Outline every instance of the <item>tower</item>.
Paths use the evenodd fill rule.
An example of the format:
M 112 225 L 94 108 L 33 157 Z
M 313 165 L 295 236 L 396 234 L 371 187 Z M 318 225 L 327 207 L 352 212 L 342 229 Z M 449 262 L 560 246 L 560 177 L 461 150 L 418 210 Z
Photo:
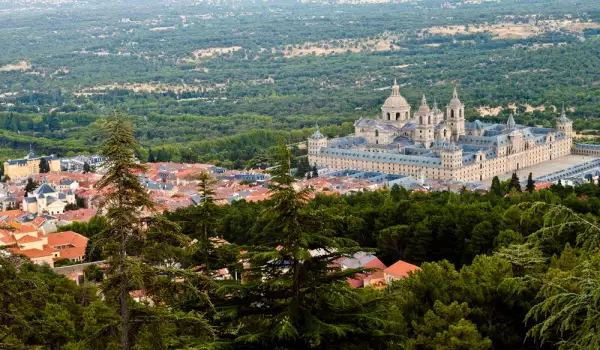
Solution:
M 415 134 L 413 139 L 417 142 L 423 143 L 426 148 L 429 148 L 431 144 L 435 139 L 435 123 L 434 116 L 428 105 L 424 94 L 419 109 L 415 114 L 416 123 Z
M 512 113 L 511 113 L 507 121 L 506 127 L 506 131 L 510 133 L 511 132 L 515 130 L 517 126 Z
M 433 116 L 435 126 L 436 125 L 444 121 L 444 116 L 443 112 L 439 109 L 435 97 L 434 98 L 433 107 L 431 111 Z
M 324 148 L 328 146 L 328 141 L 326 137 L 320 132 L 318 125 L 317 124 L 315 132 L 308 138 L 308 151 L 309 157 L 318 155 L 321 148 Z
M 440 155 L 443 168 L 451 170 L 459 169 L 462 165 L 462 149 L 458 146 L 452 141 L 447 141 L 449 142 L 444 142 L 440 151 Z
M 558 130 L 563 132 L 564 133 L 566 137 L 572 137 L 572 121 L 566 117 L 566 113 L 565 111 L 564 104 L 563 104 L 560 116 L 558 117 L 556 122 L 557 128 Z
M 386 100 L 381 108 L 382 112 L 380 119 L 384 121 L 388 122 L 392 124 L 403 124 L 407 122 L 410 118 L 411 107 L 406 100 L 400 93 L 400 89 L 395 79 L 390 96 Z
M 446 120 L 450 125 L 452 132 L 452 136 L 453 140 L 457 142 L 460 136 L 465 135 L 464 105 L 458 97 L 456 87 L 455 85 L 453 93 L 453 97 L 447 107 L 447 111 Z

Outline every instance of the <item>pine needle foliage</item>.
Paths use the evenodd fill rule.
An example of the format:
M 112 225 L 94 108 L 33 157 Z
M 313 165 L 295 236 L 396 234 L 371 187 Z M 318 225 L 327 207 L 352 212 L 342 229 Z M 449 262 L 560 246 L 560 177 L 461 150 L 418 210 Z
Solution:
M 584 259 L 573 268 L 562 273 L 555 273 L 551 268 L 538 294 L 539 303 L 530 309 L 524 321 L 535 323 L 527 334 L 543 344 L 547 342 L 553 342 L 561 349 L 593 349 L 600 348 L 600 303 L 600 257 L 597 252 L 600 245 L 600 227 L 568 208 L 560 205 L 553 205 L 545 203 L 533 203 L 524 213 L 525 219 L 534 215 L 543 215 L 545 226 L 535 233 L 534 238 L 553 235 L 559 235 L 568 229 L 577 229 L 576 241 L 578 246 L 586 253 L 591 255 L 591 259 Z
M 166 348 L 160 339 L 171 339 L 172 337 L 161 337 L 161 330 L 169 331 L 168 325 L 182 326 L 175 333 L 179 338 L 186 332 L 199 337 L 212 334 L 212 330 L 200 313 L 178 311 L 178 306 L 191 299 L 210 305 L 207 292 L 213 283 L 204 276 L 182 268 L 181 262 L 190 254 L 190 239 L 180 234 L 178 226 L 160 217 L 149 219 L 143 217 L 144 211 L 153 211 L 154 205 L 137 176 L 146 169 L 135 158 L 136 143 L 131 124 L 120 112 L 114 112 L 105 120 L 104 129 L 106 136 L 102 153 L 107 159 L 106 164 L 107 170 L 99 183 L 99 189 L 104 192 L 103 206 L 108 227 L 99 234 L 98 241 L 109 255 L 107 277 L 103 284 L 103 291 L 108 302 L 118 308 L 121 319 L 121 345 L 123 350 L 131 349 L 134 345 L 138 348 Z M 143 346 L 145 335 L 153 333 L 156 339 L 147 347 Z M 131 296 L 132 292 L 141 294 L 140 302 L 135 302 Z
M 255 240 L 261 244 L 250 247 L 242 257 L 245 263 L 244 283 L 225 284 L 217 291 L 227 299 L 217 308 L 227 331 L 223 338 L 230 339 L 233 348 L 264 349 L 339 349 L 384 348 L 392 336 L 389 322 L 384 320 L 385 307 L 382 303 L 383 296 L 375 292 L 353 289 L 348 286 L 347 279 L 353 277 L 360 269 L 341 270 L 334 264 L 337 259 L 357 253 L 358 247 L 354 241 L 334 237 L 336 227 L 342 220 L 306 206 L 311 189 L 296 190 L 291 172 L 291 156 L 287 148 L 281 147 L 277 153 L 276 168 L 271 173 L 270 189 L 272 194 L 269 210 L 263 212 L 258 222 L 262 224 Z

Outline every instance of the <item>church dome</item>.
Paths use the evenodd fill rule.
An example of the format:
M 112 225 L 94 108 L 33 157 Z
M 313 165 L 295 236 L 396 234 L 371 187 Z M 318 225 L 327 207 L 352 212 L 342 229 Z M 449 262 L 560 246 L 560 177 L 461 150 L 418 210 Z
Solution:
M 390 96 L 386 99 L 383 105 L 384 108 L 397 109 L 403 108 L 406 107 L 410 107 L 410 106 L 405 98 L 400 94 L 399 87 L 397 84 L 396 79 L 393 86 L 392 87 L 392 92 Z

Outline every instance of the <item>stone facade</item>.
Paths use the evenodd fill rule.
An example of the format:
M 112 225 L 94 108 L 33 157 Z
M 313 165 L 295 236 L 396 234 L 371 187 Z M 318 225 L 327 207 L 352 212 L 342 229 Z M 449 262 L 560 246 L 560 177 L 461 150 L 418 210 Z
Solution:
M 419 110 L 410 116 L 411 107 L 400 93 L 398 85 L 394 82 L 391 94 L 382 107 L 379 119 L 361 119 L 355 122 L 355 136 L 329 140 L 317 130 L 308 140 L 308 154 L 310 163 L 336 170 L 352 169 L 397 174 L 402 174 L 443 180 L 480 181 L 500 174 L 514 171 L 558 158 L 571 153 L 572 143 L 572 123 L 566 116 L 564 108 L 556 121 L 557 129 L 518 126 L 511 115 L 506 124 L 492 124 L 479 121 L 465 122 L 464 105 L 459 99 L 456 88 L 444 114 L 438 109 L 436 102 L 430 110 L 424 95 Z
M 46 159 L 49 164 L 51 172 L 61 172 L 61 162 L 56 156 L 52 155 L 43 157 L 39 157 L 30 151 L 28 155 L 22 159 L 9 160 L 4 163 L 4 174 L 11 179 L 26 178 L 39 174 L 39 165 L 42 158 Z

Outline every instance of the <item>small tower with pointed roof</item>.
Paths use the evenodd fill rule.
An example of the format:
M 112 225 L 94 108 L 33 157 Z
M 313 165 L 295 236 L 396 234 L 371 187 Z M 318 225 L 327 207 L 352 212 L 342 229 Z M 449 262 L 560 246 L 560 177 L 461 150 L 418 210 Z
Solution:
M 421 143 L 426 147 L 424 148 L 429 148 L 435 139 L 435 126 L 434 117 L 432 112 L 427 104 L 425 95 L 423 94 L 421 104 L 418 110 L 415 114 L 416 124 L 415 133 L 413 139 L 417 142 Z
M 312 155 L 318 155 L 320 150 L 327 147 L 328 143 L 328 139 L 320 132 L 319 127 L 317 124 L 316 127 L 315 131 L 308 139 L 308 152 L 309 156 Z
M 407 101 L 400 93 L 400 88 L 397 82 L 394 78 L 394 82 L 390 96 L 387 98 L 381 108 L 382 113 L 381 115 L 381 119 L 392 124 L 403 124 L 410 119 L 411 108 Z
M 446 121 L 450 126 L 452 130 L 452 137 L 454 141 L 458 142 L 460 136 L 465 134 L 464 104 L 460 100 L 458 97 L 456 85 L 455 84 L 453 92 L 453 97 L 446 109 L 447 110 Z
M 557 128 L 558 130 L 563 132 L 564 133 L 566 137 L 572 137 L 572 122 L 568 117 L 567 119 L 564 103 L 563 104 L 560 116 L 558 117 L 556 122 Z
M 507 121 L 506 128 L 507 132 L 511 132 L 515 130 L 517 126 L 512 113 L 511 113 Z

